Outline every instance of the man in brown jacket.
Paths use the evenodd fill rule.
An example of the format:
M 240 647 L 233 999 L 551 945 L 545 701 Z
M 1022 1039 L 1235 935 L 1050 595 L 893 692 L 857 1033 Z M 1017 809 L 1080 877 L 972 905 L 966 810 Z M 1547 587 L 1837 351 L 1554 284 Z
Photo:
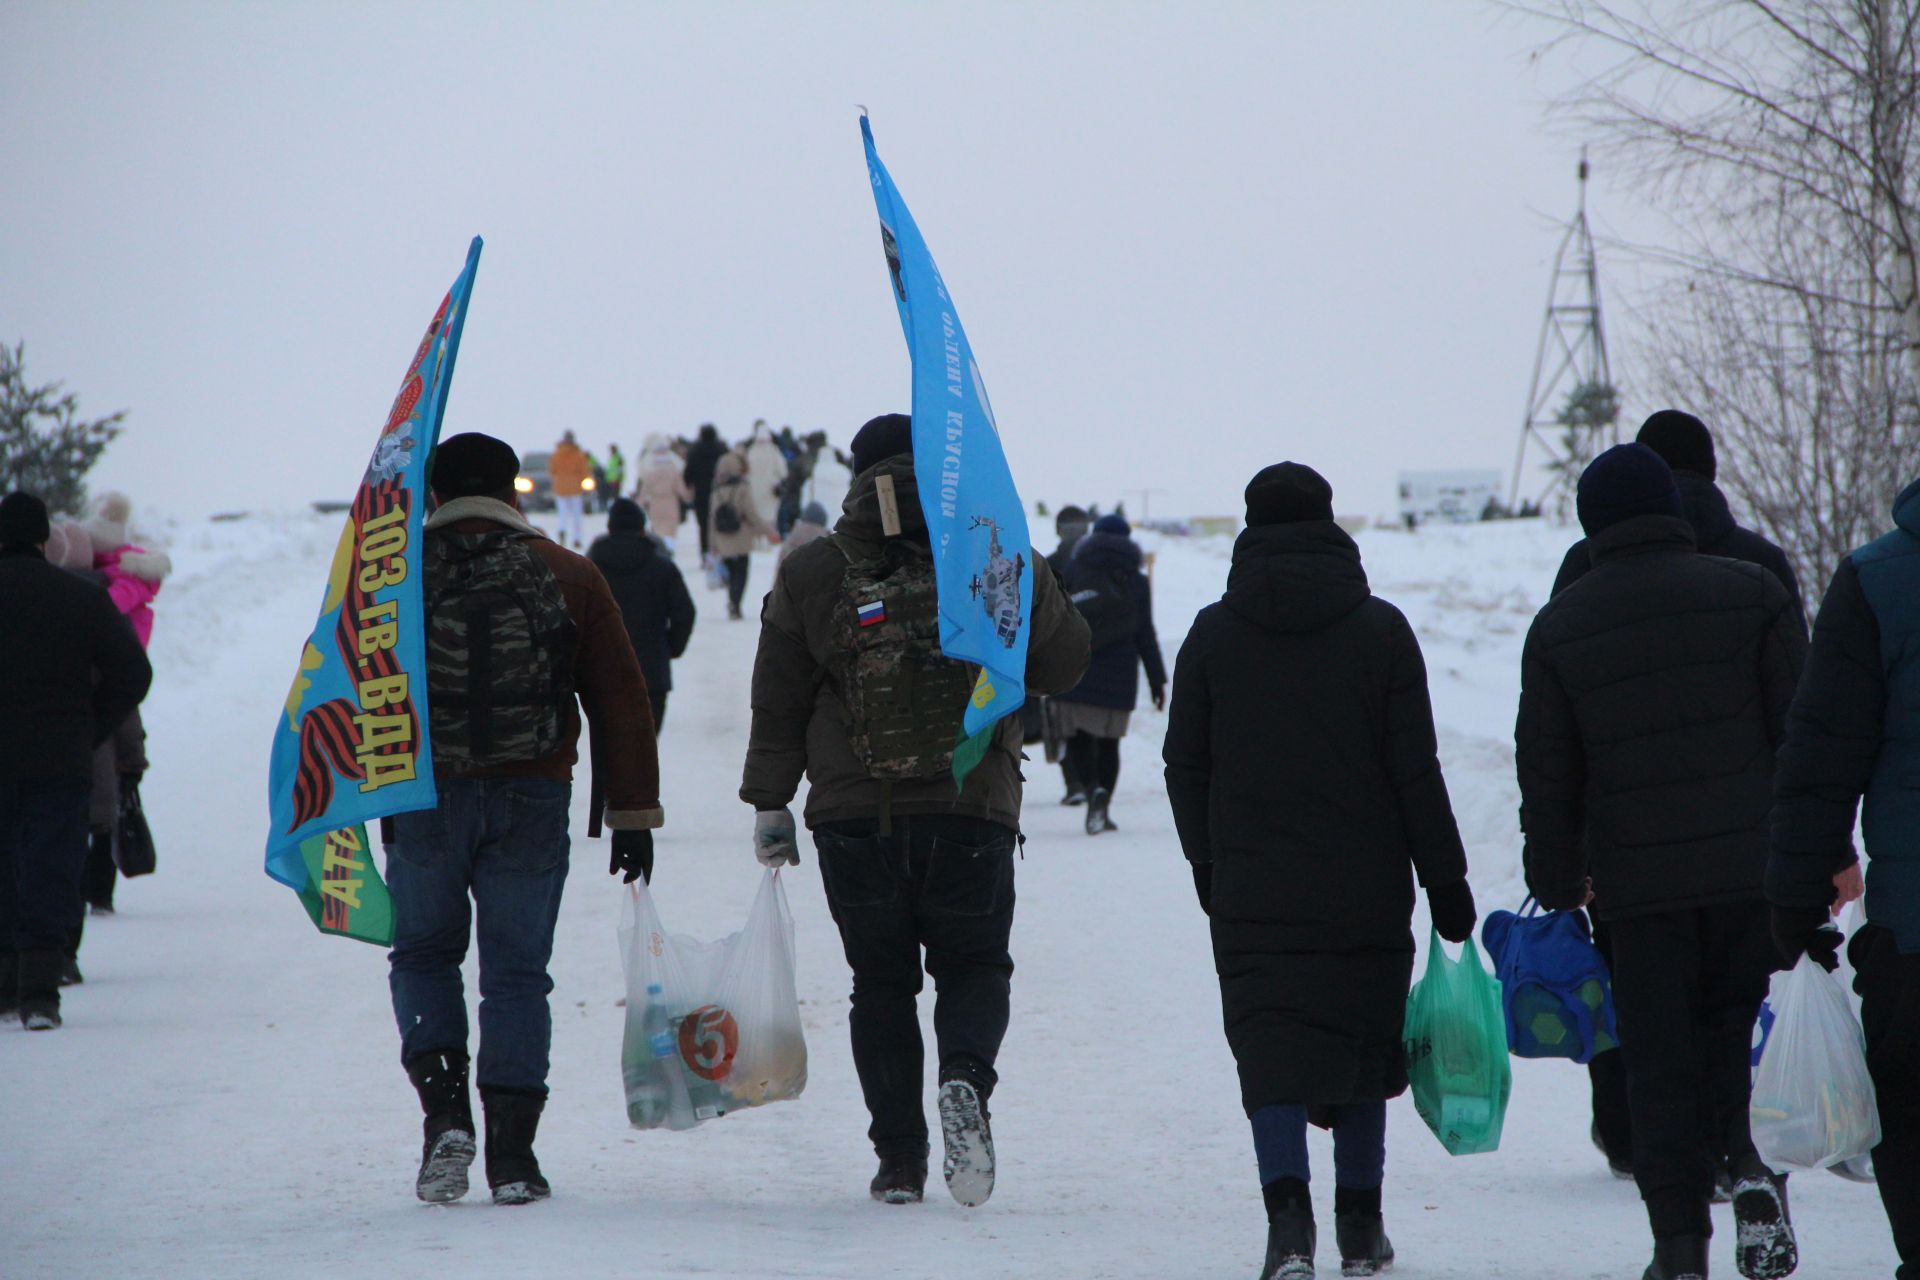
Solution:
M 851 1044 L 881 1165 L 869 1192 L 884 1203 L 915 1203 L 923 1197 L 929 1146 L 922 1101 L 923 1050 L 916 1006 L 924 969 L 935 981 L 941 1119 L 948 1187 L 962 1204 L 981 1204 L 993 1189 L 993 1154 L 985 1101 L 998 1079 L 993 1066 L 1008 1024 L 1014 859 L 1022 797 L 1019 717 L 1002 720 L 984 757 L 957 792 L 949 768 L 972 671 L 939 656 L 936 639 L 888 649 L 889 634 L 937 637 L 931 590 L 929 538 L 915 484 L 909 419 L 891 414 L 868 423 L 852 442 L 856 477 L 835 532 L 793 553 L 780 568 L 765 605 L 752 686 L 753 721 L 740 798 L 756 807 L 756 855 L 769 867 L 798 861 L 794 820 L 788 807 L 804 773 L 811 783 L 805 814 L 818 851 L 829 904 L 853 972 Z M 1043 560 L 1027 565 L 1033 584 L 1026 680 L 1029 691 L 1046 694 L 1072 687 L 1089 661 L 1089 630 Z M 906 758 L 886 750 L 888 733 L 911 742 Z
M 531 1148 L 546 1096 L 551 1029 L 548 964 L 569 858 L 568 819 L 582 703 L 591 727 L 614 853 L 609 872 L 651 877 L 653 829 L 662 825 L 654 735 L 645 683 L 611 590 L 593 563 L 547 540 L 520 515 L 513 485 L 520 461 L 506 443 L 472 432 L 440 442 L 430 467 L 438 509 L 427 521 L 424 556 L 430 719 L 439 805 L 394 818 L 386 868 L 396 917 L 390 984 L 405 1066 L 423 1102 L 425 1145 L 415 1193 L 426 1202 L 447 1202 L 463 1196 L 477 1145 L 468 1088 L 467 1020 L 460 968 L 476 918 L 480 956 L 481 1030 L 476 1077 L 485 1112 L 487 1177 L 496 1204 L 522 1204 L 551 1194 Z

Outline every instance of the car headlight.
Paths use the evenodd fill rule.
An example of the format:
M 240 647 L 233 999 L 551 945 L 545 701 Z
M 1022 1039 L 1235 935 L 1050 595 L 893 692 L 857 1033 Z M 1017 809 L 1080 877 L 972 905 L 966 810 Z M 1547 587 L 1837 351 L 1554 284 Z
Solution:
M 595 479 L 590 476 L 582 480 L 582 489 L 586 491 L 591 491 L 597 488 Z
M 514 488 L 518 493 L 527 494 L 533 493 L 536 487 L 534 481 L 523 475 L 515 477 Z

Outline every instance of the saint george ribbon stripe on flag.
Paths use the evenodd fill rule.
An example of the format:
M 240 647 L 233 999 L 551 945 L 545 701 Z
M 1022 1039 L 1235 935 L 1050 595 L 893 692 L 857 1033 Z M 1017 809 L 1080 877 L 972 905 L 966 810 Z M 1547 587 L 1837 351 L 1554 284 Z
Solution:
M 1032 551 L 1024 509 L 1010 472 L 981 374 L 945 283 L 910 212 L 877 153 L 869 121 L 863 113 L 860 123 L 890 282 L 912 361 L 912 428 L 915 477 L 933 551 L 940 623 L 940 648 L 947 657 L 975 664 L 981 669 L 964 714 L 963 739 L 954 755 L 954 776 L 959 784 L 984 755 L 996 723 L 1022 706 L 1033 592 Z

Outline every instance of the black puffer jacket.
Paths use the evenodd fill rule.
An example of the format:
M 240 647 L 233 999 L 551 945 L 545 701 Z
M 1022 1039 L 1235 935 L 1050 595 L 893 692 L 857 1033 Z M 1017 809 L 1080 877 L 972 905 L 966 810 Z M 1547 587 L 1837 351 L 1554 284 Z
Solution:
M 1757 564 L 1771 572 L 1785 588 L 1801 614 L 1804 630 L 1804 613 L 1797 580 L 1786 553 L 1763 536 L 1737 524 L 1724 494 L 1713 481 L 1693 472 L 1677 470 L 1673 473 L 1684 503 L 1686 518 L 1694 532 L 1697 550 L 1703 554 Z M 1555 596 L 1592 569 L 1592 559 L 1587 539 L 1579 540 L 1568 550 L 1550 593 Z
M 92 779 L 93 753 L 144 698 L 151 680 L 151 667 L 131 627 L 100 586 L 48 563 L 38 551 L 18 551 L 0 556 L 0 778 Z
M 603 535 L 590 546 L 586 555 L 604 575 L 618 604 L 649 691 L 667 692 L 672 688 L 670 660 L 683 655 L 695 622 L 696 611 L 680 571 L 649 537 L 636 531 Z
M 1612 918 L 1760 897 L 1766 859 L 1774 761 L 1807 645 L 1796 603 L 1772 574 L 1754 565 L 1697 554 L 1689 524 L 1671 516 L 1641 516 L 1621 522 L 1590 541 L 1594 569 L 1539 611 L 1525 643 L 1516 748 L 1528 887 L 1549 907 L 1574 905 L 1591 875 L 1597 915 Z
M 1168 791 L 1184 853 L 1194 863 L 1212 862 L 1212 934 L 1228 1039 L 1237 1060 L 1246 1110 L 1279 1103 L 1331 1104 L 1394 1097 L 1406 1084 L 1401 1032 L 1413 961 L 1414 878 L 1431 887 L 1463 880 L 1467 866 L 1438 759 L 1424 665 L 1417 640 L 1397 608 L 1371 595 L 1355 543 L 1332 521 L 1249 528 L 1237 541 L 1225 598 L 1199 613 L 1178 657 L 1164 751 Z
M 1151 589 L 1147 578 L 1141 571 L 1143 557 L 1139 545 L 1123 534 L 1092 532 L 1078 542 L 1067 564 L 1063 584 L 1072 598 L 1103 583 L 1116 583 L 1133 594 L 1135 628 L 1129 636 L 1094 650 L 1083 679 L 1070 691 L 1058 696 L 1059 700 L 1131 712 L 1138 703 L 1139 668 L 1144 667 L 1151 695 L 1157 700 L 1165 688 L 1166 672 L 1152 617 Z

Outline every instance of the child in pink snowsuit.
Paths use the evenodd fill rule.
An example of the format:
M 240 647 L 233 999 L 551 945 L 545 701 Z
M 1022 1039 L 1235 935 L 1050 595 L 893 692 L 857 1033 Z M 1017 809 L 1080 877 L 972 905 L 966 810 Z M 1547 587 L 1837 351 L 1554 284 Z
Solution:
M 84 523 L 94 547 L 93 567 L 105 576 L 109 595 L 118 609 L 127 617 L 143 649 L 149 644 L 154 618 L 151 605 L 171 567 L 170 560 L 164 553 L 148 551 L 129 542 L 127 524 L 132 504 L 124 494 L 108 493 L 99 500 L 94 517 Z

